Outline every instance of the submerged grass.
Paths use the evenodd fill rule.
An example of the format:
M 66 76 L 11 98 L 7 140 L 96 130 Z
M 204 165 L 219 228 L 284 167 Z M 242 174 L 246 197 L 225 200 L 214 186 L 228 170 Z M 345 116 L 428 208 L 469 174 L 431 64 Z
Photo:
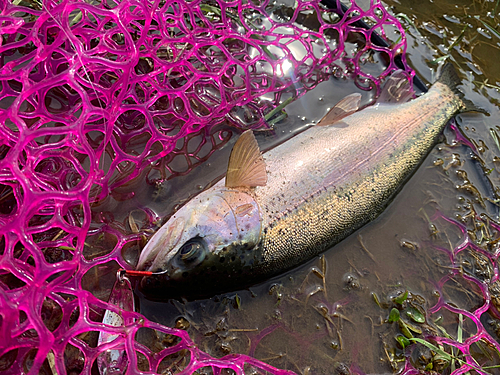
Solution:
M 498 83 L 498 60 L 500 56 L 499 6 L 500 0 L 475 2 L 458 7 L 450 1 L 439 2 L 439 14 L 436 6 L 430 10 L 414 9 L 404 1 L 388 3 L 393 6 L 398 18 L 407 25 L 406 30 L 418 44 L 423 44 L 428 47 L 421 59 L 425 61 L 423 65 L 435 70 L 435 66 L 451 60 L 466 75 L 464 86 L 481 95 L 478 100 L 490 101 L 494 106 L 498 106 L 500 87 Z M 465 172 L 456 192 L 463 212 L 457 213 L 457 208 L 451 213 L 463 227 L 460 239 L 463 247 L 458 247 L 450 241 L 449 249 L 441 249 L 450 258 L 449 271 L 454 272 L 453 281 L 465 274 L 476 282 L 481 290 L 481 298 L 492 298 L 492 309 L 496 311 L 490 321 L 498 323 L 494 293 L 485 293 L 486 289 L 491 288 L 493 276 L 487 273 L 477 264 L 465 262 L 464 250 L 483 256 L 494 271 L 498 272 L 498 255 L 492 252 L 499 240 L 498 208 L 486 208 L 485 202 L 497 202 L 495 191 L 499 189 L 498 178 L 499 170 L 500 136 L 496 124 L 499 117 L 490 112 L 491 120 L 481 119 L 471 127 L 461 126 L 460 131 L 479 148 L 473 156 L 481 168 L 485 184 L 493 190 L 492 198 L 488 197 L 483 188 L 470 182 Z M 412 319 L 413 312 L 402 305 L 385 306 L 377 296 L 376 302 L 379 307 L 385 308 L 391 328 L 392 350 L 400 350 L 413 359 L 412 353 L 426 353 L 427 363 L 418 363 L 414 358 L 412 364 L 417 370 L 444 373 L 456 371 L 469 374 L 479 373 L 488 374 L 498 373 L 500 358 L 498 350 L 499 332 L 487 334 L 480 324 L 484 324 L 483 318 L 476 315 L 474 322 L 478 327 L 478 332 L 483 332 L 471 340 L 467 335 L 466 324 L 470 324 L 470 320 L 465 313 L 454 313 L 452 321 L 444 319 L 447 328 L 439 321 L 422 320 L 418 314 Z M 456 164 L 444 171 L 448 176 L 452 176 L 451 171 L 457 169 L 464 171 L 464 160 L 458 160 Z M 411 331 L 406 325 L 405 318 L 423 329 L 421 334 Z M 431 242 L 444 233 L 441 227 L 432 232 Z M 452 301 L 447 295 L 448 303 L 456 308 L 462 301 Z M 433 226 L 434 218 L 429 218 L 424 211 L 428 223 Z M 423 316 L 429 318 L 430 314 L 427 307 Z M 443 304 L 441 308 L 434 308 L 433 313 L 447 306 Z M 461 154 L 456 147 L 451 153 Z M 415 57 L 416 51 L 410 49 L 410 53 Z
M 490 31 L 492 35 L 499 39 L 500 39 L 500 32 L 499 32 L 490 24 L 482 19 L 481 18 L 479 15 L 474 16 L 474 18 L 481 22 L 484 27 L 489 31 Z
M 449 334 L 442 324 L 443 320 L 442 315 L 432 323 L 427 323 L 426 312 L 420 312 L 423 307 L 415 302 L 415 294 L 407 290 L 392 300 L 393 305 L 392 309 L 388 304 L 378 304 L 380 308 L 391 309 L 386 323 L 389 327 L 396 327 L 392 334 L 397 345 L 385 343 L 385 352 L 388 359 L 391 363 L 394 371 L 399 371 L 399 365 L 408 358 L 412 358 L 412 353 L 418 353 L 418 359 L 412 362 L 416 369 L 422 371 L 429 371 L 441 373 L 449 367 L 452 372 L 463 366 L 469 371 L 475 371 L 486 374 L 493 374 L 490 370 L 500 368 L 500 364 L 488 365 L 480 365 L 486 361 L 494 361 L 494 357 L 484 349 L 482 343 L 491 347 L 484 339 L 474 342 L 481 352 L 481 358 L 476 358 L 477 354 L 464 355 L 464 317 L 462 313 L 457 314 L 456 340 Z M 417 325 L 412 324 L 404 320 L 404 316 L 414 321 Z M 500 353 L 496 351 L 498 360 L 500 361 Z M 421 348 L 428 348 L 428 353 Z M 445 344 L 441 338 L 447 339 Z M 415 311 L 419 312 L 414 316 Z M 404 296 L 410 298 L 402 298 Z

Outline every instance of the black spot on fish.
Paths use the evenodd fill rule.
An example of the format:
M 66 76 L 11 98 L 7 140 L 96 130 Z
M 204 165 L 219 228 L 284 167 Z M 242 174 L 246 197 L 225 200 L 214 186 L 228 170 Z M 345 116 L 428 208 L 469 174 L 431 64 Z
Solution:
M 225 262 L 225 258 L 223 257 L 220 258 L 220 263 L 224 263 Z
M 188 272 L 183 272 L 182 275 L 185 279 L 186 278 L 188 277 Z

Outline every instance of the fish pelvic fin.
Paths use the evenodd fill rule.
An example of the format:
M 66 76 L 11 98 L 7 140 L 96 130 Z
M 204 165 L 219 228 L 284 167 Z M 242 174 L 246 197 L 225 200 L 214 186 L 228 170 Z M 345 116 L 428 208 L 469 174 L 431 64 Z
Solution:
M 396 70 L 392 75 L 388 77 L 383 87 L 380 95 L 377 100 L 377 103 L 392 103 L 390 104 L 403 103 L 409 101 L 414 95 L 414 91 L 407 75 L 403 70 Z
M 361 94 L 357 93 L 354 93 L 347 96 L 337 103 L 320 121 L 316 126 L 326 126 L 331 125 L 352 114 L 356 112 L 359 108 L 361 98 Z
M 441 68 L 437 82 L 445 85 L 462 101 L 462 106 L 459 112 L 473 112 L 488 113 L 483 109 L 478 107 L 468 99 L 465 99 L 464 94 L 457 88 L 461 84 L 461 80 L 459 77 L 454 65 L 450 61 Z
M 226 177 L 225 186 L 234 188 L 239 187 L 248 187 L 265 186 L 267 183 L 267 177 L 266 166 L 257 142 L 253 133 L 251 130 L 247 130 L 240 136 L 233 147 L 229 160 Z

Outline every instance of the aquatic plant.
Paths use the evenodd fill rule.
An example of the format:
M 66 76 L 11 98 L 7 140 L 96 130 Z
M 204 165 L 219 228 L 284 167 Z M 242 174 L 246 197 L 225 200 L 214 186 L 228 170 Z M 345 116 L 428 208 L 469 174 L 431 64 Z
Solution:
M 380 331 L 383 338 L 384 358 L 391 366 L 394 372 L 409 374 L 431 371 L 439 373 L 467 373 L 473 371 L 483 374 L 490 374 L 500 367 L 500 349 L 498 325 L 498 251 L 491 251 L 498 241 L 498 224 L 477 216 L 458 220 L 449 218 L 438 211 L 431 217 L 424 214 L 429 223 L 433 239 L 423 245 L 437 252 L 436 258 L 427 256 L 429 262 L 438 268 L 446 269 L 441 279 L 434 282 L 433 300 L 427 300 L 417 293 L 407 289 L 401 285 L 383 298 L 376 294 L 372 294 L 377 305 L 386 312 L 385 321 Z M 485 235 L 480 238 L 476 237 L 467 227 L 470 221 Z M 414 244 L 408 242 L 402 245 L 407 251 L 416 252 L 423 251 Z M 437 265 L 436 259 L 443 259 Z
M 0 257 L 0 370 L 6 373 L 96 373 L 98 357 L 113 349 L 127 352 L 129 373 L 149 372 L 218 373 L 224 368 L 238 373 L 288 373 L 241 354 L 232 354 L 218 360 L 202 352 L 182 329 L 161 326 L 132 311 L 125 311 L 107 302 L 117 268 L 131 269 L 147 236 L 161 219 L 147 204 L 162 192 L 164 182 L 189 173 L 229 141 L 233 133 L 245 129 L 265 129 L 286 116 L 279 105 L 297 98 L 331 76 L 353 78 L 361 89 L 379 89 L 380 81 L 397 68 L 396 59 L 407 70 L 404 33 L 397 20 L 376 0 L 367 11 L 354 4 L 344 13 L 338 0 L 327 6 L 315 1 L 276 2 L 266 1 L 87 1 L 11 0 L 0 4 Z M 127 324 L 113 327 L 101 323 L 105 310 L 115 311 Z M 388 29 L 398 42 L 388 48 L 373 42 L 376 33 L 385 38 Z M 99 331 L 118 336 L 112 342 L 96 345 Z M 367 69 L 376 55 L 385 68 L 376 74 Z M 142 339 L 140 330 L 149 329 L 154 338 Z M 367 30 L 358 21 L 367 22 Z

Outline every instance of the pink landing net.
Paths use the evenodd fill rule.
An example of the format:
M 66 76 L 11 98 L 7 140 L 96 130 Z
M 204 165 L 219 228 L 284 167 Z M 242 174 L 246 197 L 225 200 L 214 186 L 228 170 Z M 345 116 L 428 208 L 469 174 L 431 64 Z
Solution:
M 152 228 L 159 219 L 152 209 L 137 207 L 144 215 L 138 233 L 134 225 L 98 208 L 110 198 L 123 203 L 135 196 L 126 186 L 151 186 L 190 172 L 230 139 L 232 132 L 224 129 L 259 129 L 267 126 L 264 117 L 291 93 L 297 98 L 334 74 L 354 78 L 359 86 L 379 89 L 379 81 L 396 69 L 394 58 L 399 54 L 407 71 L 404 33 L 398 22 L 375 0 L 367 11 L 354 4 L 341 16 L 316 1 L 299 0 L 274 3 L 269 1 L 107 0 L 101 1 L 0 0 L 0 339 L 0 371 L 13 374 L 30 373 L 97 373 L 97 356 L 111 348 L 127 351 L 129 373 L 167 371 L 166 360 L 183 351 L 186 362 L 168 371 L 220 373 L 225 368 L 237 374 L 252 373 L 288 374 L 242 354 L 215 359 L 200 351 L 183 330 L 161 326 L 108 303 L 110 288 L 102 292 L 81 286 L 99 282 L 95 277 L 101 269 L 134 268 L 123 256 L 124 249 L 143 246 L 145 228 Z M 153 328 L 159 337 L 170 337 L 170 344 L 158 352 L 137 341 L 136 332 L 142 327 Z M 365 62 L 374 51 L 385 61 L 386 69 L 376 77 L 363 71 Z M 105 309 L 119 312 L 128 324 L 118 328 L 101 323 Z M 396 42 L 391 48 L 371 44 L 373 32 L 385 37 L 388 29 Z M 98 331 L 119 335 L 112 343 L 97 345 Z M 370 27 L 364 30 L 355 23 L 363 19 Z M 285 74 L 285 65 L 292 68 Z

